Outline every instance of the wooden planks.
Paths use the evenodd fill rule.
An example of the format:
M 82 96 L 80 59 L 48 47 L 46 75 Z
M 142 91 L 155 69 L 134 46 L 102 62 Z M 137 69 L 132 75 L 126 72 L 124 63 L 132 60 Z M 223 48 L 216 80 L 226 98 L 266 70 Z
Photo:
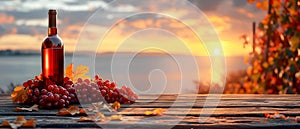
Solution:
M 294 119 L 295 116 L 300 116 L 300 95 L 191 95 L 193 94 L 175 95 L 169 94 L 167 95 L 145 95 L 139 96 L 139 100 L 135 104 L 129 105 L 122 105 L 122 107 L 119 111 L 119 114 L 122 114 L 124 119 L 121 121 L 112 121 L 106 120 L 97 123 L 89 122 L 78 123 L 77 121 L 81 116 L 66 117 L 64 116 L 56 116 L 57 110 L 41 110 L 38 112 L 13 112 L 13 108 L 20 105 L 11 103 L 11 98 L 7 95 L 0 95 L 0 123 L 5 119 L 13 121 L 18 115 L 22 115 L 29 119 L 34 118 L 37 123 L 37 127 L 44 128 L 99 128 L 99 126 L 106 128 L 169 128 L 173 127 L 178 128 L 300 128 L 300 124 L 296 123 Z M 278 111 L 290 117 L 286 120 L 278 119 L 267 119 L 264 117 L 264 113 L 274 113 Z M 163 116 L 157 116 L 151 117 L 143 115 L 145 111 L 150 111 L 157 108 L 162 108 L 167 109 Z M 104 112 L 105 116 L 109 116 L 116 113 Z M 200 117 L 203 120 L 199 120 Z

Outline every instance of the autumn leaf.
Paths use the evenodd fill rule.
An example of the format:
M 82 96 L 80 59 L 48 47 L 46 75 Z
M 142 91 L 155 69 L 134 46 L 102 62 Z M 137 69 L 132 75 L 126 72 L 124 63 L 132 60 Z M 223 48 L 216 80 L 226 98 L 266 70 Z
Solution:
M 67 116 L 72 115 L 70 116 L 79 115 L 86 115 L 86 113 L 84 109 L 79 109 L 79 107 L 77 106 L 71 106 L 67 109 L 68 108 L 64 108 L 60 109 L 58 113 L 57 112 L 57 116 Z
M 89 68 L 88 66 L 78 65 L 80 66 L 77 66 L 74 72 L 73 76 L 73 80 L 75 81 L 79 80 L 77 79 L 80 78 L 84 80 L 85 79 L 90 79 L 90 78 L 87 74 L 86 76 L 87 72 L 88 74 Z
M 26 88 L 25 90 L 23 86 L 17 86 L 16 88 L 15 86 L 13 93 L 11 95 L 13 104 L 14 103 L 18 103 L 18 102 L 20 103 L 24 103 L 28 98 L 27 91 L 28 89 Z
M 246 0 L 250 3 L 252 3 L 256 0 Z
M 85 116 L 83 117 L 79 117 L 81 118 L 77 121 L 80 122 L 95 122 L 95 119 L 93 117 L 89 116 Z
M 111 108 L 115 109 L 113 110 L 118 110 L 121 106 L 121 104 L 117 101 L 115 101 L 111 106 Z
M 88 111 L 93 112 L 98 112 L 102 110 L 109 110 L 107 111 L 113 112 L 113 108 L 112 110 L 111 106 L 109 106 L 106 104 L 102 102 L 96 102 L 98 103 L 93 103 L 89 106 Z
M 25 124 L 24 122 L 21 127 L 30 128 L 35 128 L 36 124 L 34 119 L 30 119 L 32 120 L 27 120 Z
M 38 110 L 38 105 L 37 104 L 33 105 L 34 106 L 27 108 L 23 108 L 17 107 L 13 110 L 17 112 L 26 111 L 30 111 L 28 112 L 34 111 L 38 111 L 39 109 Z
M 94 114 L 93 115 L 81 117 L 78 121 L 79 122 L 95 122 L 100 121 L 104 119 L 105 119 L 105 117 L 103 113 L 99 112 L 98 112 Z
M 256 4 L 256 7 L 263 10 L 267 10 L 268 8 L 268 4 L 269 6 L 268 1 L 269 0 L 265 0 L 261 2 L 259 0 Z
M 285 120 L 289 118 L 284 115 L 279 113 L 280 112 L 276 112 L 273 114 L 265 113 L 265 117 L 267 118 L 274 119 L 284 119 Z
M 0 126 L 1 127 L 9 127 L 13 129 L 16 129 L 20 127 L 31 128 L 35 128 L 36 124 L 34 119 L 28 120 L 25 119 L 24 116 L 18 116 L 14 122 L 15 123 L 10 123 L 9 121 L 5 120 L 4 120 Z
M 111 115 L 110 118 L 111 121 L 122 121 L 122 119 L 123 119 L 121 114 L 114 114 L 116 115 Z
M 68 77 L 75 82 L 77 82 L 78 78 L 80 78 L 84 80 L 85 79 L 89 79 L 91 78 L 87 75 L 86 75 L 89 71 L 89 67 L 87 66 L 80 65 L 76 67 L 74 73 L 73 70 L 74 65 L 73 64 L 69 64 L 71 65 L 68 65 L 65 71 L 66 76 Z
M 73 70 L 72 72 L 73 68 L 73 63 L 72 63 L 68 65 L 65 71 L 65 76 L 71 78 L 69 79 L 73 80 Z
M 166 110 L 164 109 L 158 108 L 152 111 L 146 111 L 145 114 L 147 116 L 160 116 L 164 114 L 162 113 Z
M 10 127 L 10 125 L 9 121 L 5 120 L 4 120 L 0 126 L 1 127 Z

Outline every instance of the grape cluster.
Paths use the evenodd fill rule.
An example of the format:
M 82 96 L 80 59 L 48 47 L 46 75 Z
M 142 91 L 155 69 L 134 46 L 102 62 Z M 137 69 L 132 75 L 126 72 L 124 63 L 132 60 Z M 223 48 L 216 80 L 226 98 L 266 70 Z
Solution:
M 45 85 L 45 83 L 41 80 L 37 79 L 37 78 L 33 80 L 29 80 L 23 83 L 23 86 L 28 89 L 27 92 L 28 98 L 26 103 L 30 103 L 39 104 L 41 107 L 46 108 L 57 108 L 68 107 L 70 103 L 78 103 L 78 102 L 72 80 L 71 81 L 68 77 L 64 77 L 64 84 L 63 86 L 59 86 L 54 83 L 50 82 L 50 84 L 49 85 Z
M 117 101 L 123 104 L 127 104 L 134 103 L 139 97 L 129 88 L 123 85 L 121 88 L 117 88 L 116 83 L 108 80 L 104 80 L 97 75 L 96 75 L 94 80 L 84 79 L 83 81 L 80 77 L 74 85 L 73 82 L 70 78 L 66 77 L 64 78 L 64 82 L 63 86 L 56 85 L 56 83 L 48 80 L 46 81 L 50 84 L 46 85 L 43 80 L 37 77 L 33 80 L 29 80 L 23 83 L 24 88 L 27 89 L 28 98 L 26 102 L 28 104 L 37 104 L 42 107 L 50 109 L 54 108 L 58 108 L 67 107 L 71 104 L 78 103 L 79 101 L 82 103 L 88 103 L 97 102 L 105 100 L 108 103 L 113 103 Z
M 125 103 L 129 104 L 130 103 L 134 103 L 138 98 L 138 96 L 129 88 L 125 86 L 120 87 L 122 88 L 117 88 L 117 87 L 115 82 L 110 82 L 109 80 L 105 80 L 105 81 L 97 75 L 96 75 L 94 80 L 91 82 L 90 80 L 86 79 L 84 81 L 80 78 L 78 79 L 76 84 L 74 84 L 74 86 L 77 92 L 78 98 L 79 99 L 81 103 L 88 103 L 100 101 L 104 99 L 108 103 L 112 103 L 116 101 L 120 102 L 121 103 Z

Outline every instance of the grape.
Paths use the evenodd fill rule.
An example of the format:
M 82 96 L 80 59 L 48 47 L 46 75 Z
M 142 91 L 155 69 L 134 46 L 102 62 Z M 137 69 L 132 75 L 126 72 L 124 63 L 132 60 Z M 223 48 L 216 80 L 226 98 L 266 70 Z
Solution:
M 40 94 L 40 92 L 38 88 L 35 88 L 34 91 L 34 95 L 38 97 Z
M 43 80 L 41 80 L 37 77 L 33 80 L 29 80 L 23 83 L 24 88 L 28 88 L 27 92 L 28 96 L 26 103 L 30 104 L 34 103 L 39 105 L 40 107 L 49 109 L 56 108 L 60 108 L 68 106 L 71 104 L 78 103 L 78 97 L 80 100 L 80 102 L 86 103 L 102 101 L 102 96 L 108 103 L 112 103 L 116 101 L 123 103 L 134 103 L 139 97 L 129 88 L 125 86 L 118 88 L 116 83 L 108 80 L 102 81 L 104 80 L 97 75 L 95 75 L 95 79 L 93 80 L 78 78 L 77 83 L 73 83 L 71 79 L 67 77 L 64 78 L 64 84 L 59 86 L 54 82 L 49 79 L 46 80 L 49 81 L 48 85 L 45 84 Z
M 80 78 L 78 78 L 77 82 L 80 83 L 82 83 L 82 79 Z
M 39 104 L 41 106 L 45 106 L 45 101 L 42 99 L 40 99 Z
M 59 99 L 59 101 L 58 102 L 61 107 L 64 103 L 65 105 L 65 100 L 63 99 Z
M 56 85 L 56 87 L 54 87 L 53 92 L 55 93 L 59 93 L 59 89 Z
M 60 97 L 59 94 L 54 94 L 53 97 L 53 101 L 58 101 Z
M 61 99 L 67 100 L 69 98 L 65 95 L 63 95 L 62 94 Z
M 49 85 L 48 88 L 49 91 L 51 91 L 55 88 L 54 87 L 53 85 Z
M 42 89 L 41 92 L 44 96 L 45 95 L 49 92 L 45 89 Z
M 48 92 L 47 95 L 47 101 L 50 102 L 53 100 L 54 100 L 54 96 L 52 92 Z

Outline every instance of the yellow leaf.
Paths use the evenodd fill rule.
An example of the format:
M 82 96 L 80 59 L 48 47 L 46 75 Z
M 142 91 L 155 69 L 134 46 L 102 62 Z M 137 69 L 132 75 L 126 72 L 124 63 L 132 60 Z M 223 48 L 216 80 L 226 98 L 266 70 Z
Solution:
M 69 77 L 72 81 L 73 79 L 73 70 L 72 72 L 73 67 L 73 63 L 72 63 L 68 65 L 65 71 L 66 78 L 67 77 Z
M 87 74 L 86 76 L 87 72 L 88 74 L 89 68 L 88 66 L 78 65 L 80 66 L 77 66 L 73 74 L 73 81 L 76 82 L 77 82 L 78 78 L 80 78 L 84 80 L 85 79 L 90 79 L 90 78 Z
M 152 111 L 146 111 L 145 114 L 147 116 L 160 116 L 164 114 L 162 113 L 166 110 L 164 109 L 158 108 Z
M 266 62 L 264 62 L 263 65 L 264 68 L 268 68 L 269 64 Z
M 110 120 L 115 121 L 122 121 L 123 117 L 122 119 L 122 115 L 115 114 L 117 115 L 111 115 Z
M 11 94 L 12 100 L 12 102 L 16 103 L 17 102 L 24 103 L 28 98 L 27 92 L 28 90 L 26 87 L 26 91 L 23 86 L 17 86 L 16 88 L 15 86 L 13 93 Z

